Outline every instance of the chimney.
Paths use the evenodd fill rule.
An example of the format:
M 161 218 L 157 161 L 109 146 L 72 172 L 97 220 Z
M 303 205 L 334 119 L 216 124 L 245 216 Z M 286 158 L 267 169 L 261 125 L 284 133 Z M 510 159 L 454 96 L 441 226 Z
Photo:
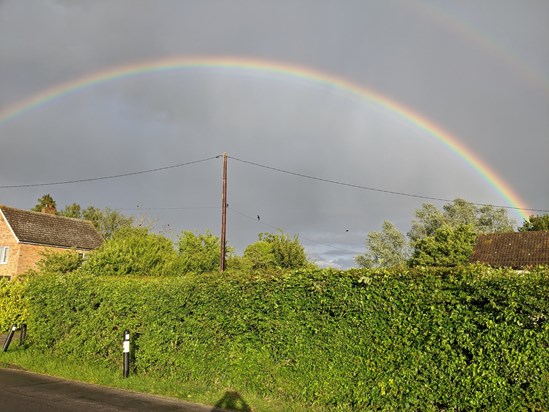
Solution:
M 42 208 L 41 212 L 44 213 L 48 214 L 55 215 L 57 214 L 57 210 L 56 210 L 55 206 L 47 205 L 46 206 Z

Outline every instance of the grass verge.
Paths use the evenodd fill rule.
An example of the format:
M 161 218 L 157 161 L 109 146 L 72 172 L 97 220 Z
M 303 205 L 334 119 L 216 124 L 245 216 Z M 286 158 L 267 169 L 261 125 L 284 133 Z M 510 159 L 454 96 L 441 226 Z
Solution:
M 56 358 L 51 355 L 28 348 L 20 347 L 13 345 L 8 352 L 0 353 L 0 367 L 11 367 L 44 374 L 70 380 L 157 395 L 181 399 L 190 402 L 213 406 L 217 404 L 228 394 L 238 393 L 239 397 L 244 403 L 240 402 L 241 405 L 248 405 L 250 409 L 243 407 L 234 409 L 239 411 L 292 412 L 299 412 L 308 411 L 321 412 L 329 410 L 320 406 L 298 404 L 259 396 L 240 388 L 234 388 L 214 387 L 188 382 L 183 383 L 157 376 L 132 373 L 128 378 L 123 378 L 121 368 L 117 367 L 109 368 L 80 361 L 72 361 Z

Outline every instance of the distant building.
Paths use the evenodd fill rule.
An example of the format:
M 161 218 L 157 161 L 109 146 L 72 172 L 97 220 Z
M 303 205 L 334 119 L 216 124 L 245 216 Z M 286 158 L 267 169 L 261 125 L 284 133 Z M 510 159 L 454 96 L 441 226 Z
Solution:
M 524 232 L 498 233 L 479 235 L 470 260 L 473 263 L 480 263 L 489 265 L 493 267 L 505 267 L 517 269 L 521 269 L 538 266 L 549 266 L 549 231 L 528 231 Z
M 54 208 L 48 208 L 41 212 L 28 211 L 0 205 L 0 277 L 13 277 L 35 267 L 36 263 L 41 259 L 43 252 L 47 250 L 56 251 L 74 250 L 81 253 L 86 253 L 100 246 L 102 242 L 102 238 L 91 222 L 78 219 L 56 216 Z

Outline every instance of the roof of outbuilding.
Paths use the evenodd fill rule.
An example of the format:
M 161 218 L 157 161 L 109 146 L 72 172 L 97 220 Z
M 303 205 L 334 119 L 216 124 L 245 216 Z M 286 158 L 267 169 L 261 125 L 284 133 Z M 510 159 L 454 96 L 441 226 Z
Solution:
M 58 247 L 92 250 L 100 246 L 102 242 L 101 236 L 90 221 L 77 219 L 44 213 L 23 210 L 0 205 L 0 211 L 8 224 L 17 238 L 19 242 L 37 244 Z
M 549 265 L 549 231 L 527 231 L 525 232 L 498 233 L 479 235 L 471 257 L 471 262 L 476 263 L 482 263 L 497 267 L 521 268 L 530 267 L 541 265 Z

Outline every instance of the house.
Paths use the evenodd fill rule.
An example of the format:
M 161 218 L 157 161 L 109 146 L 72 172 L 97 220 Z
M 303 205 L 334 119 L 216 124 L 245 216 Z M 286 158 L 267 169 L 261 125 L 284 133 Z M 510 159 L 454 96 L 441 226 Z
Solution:
M 78 219 L 56 216 L 54 208 L 45 209 L 41 212 L 28 211 L 0 205 L 0 277 L 13 277 L 35 267 L 36 263 L 40 260 L 44 251 L 60 251 L 75 250 L 81 253 L 86 253 L 100 246 L 102 242 L 102 238 L 91 222 Z
M 528 267 L 543 266 L 549 266 L 549 231 L 527 231 L 523 232 L 501 233 L 484 234 L 478 236 L 470 261 L 473 263 L 481 263 L 489 265 L 493 267 L 507 267 L 517 269 L 523 269 Z

